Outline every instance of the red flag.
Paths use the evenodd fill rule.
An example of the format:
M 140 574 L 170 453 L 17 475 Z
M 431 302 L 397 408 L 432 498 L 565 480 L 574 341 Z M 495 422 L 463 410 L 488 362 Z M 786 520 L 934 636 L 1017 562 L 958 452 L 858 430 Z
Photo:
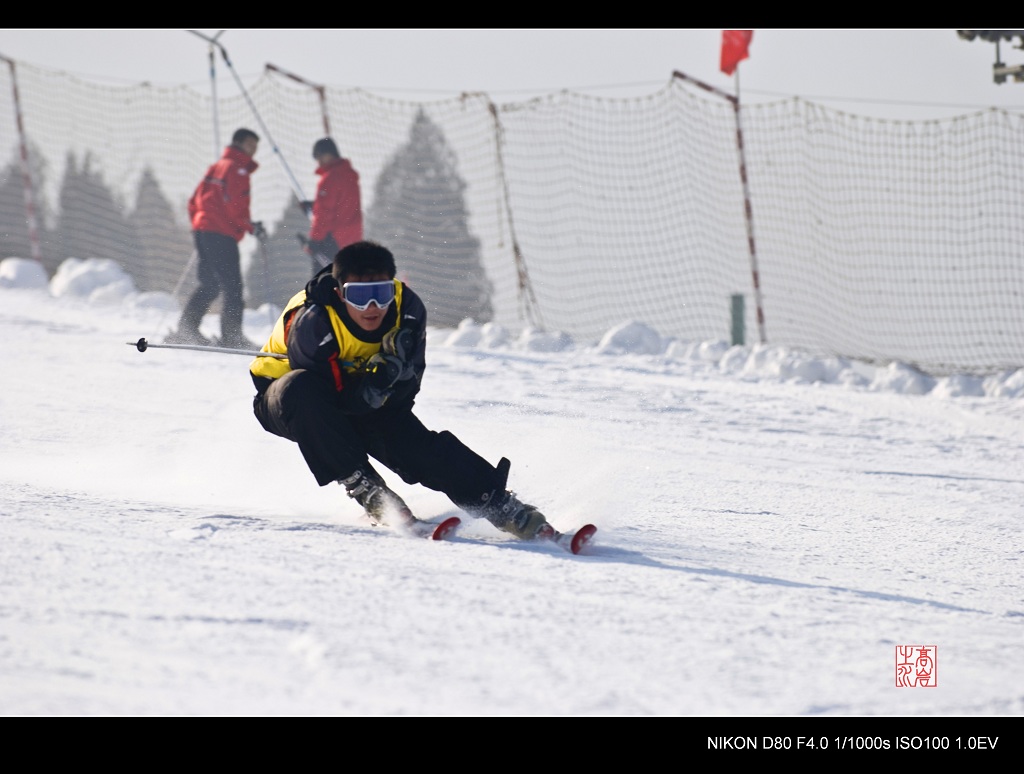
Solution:
M 730 75 L 734 73 L 739 62 L 749 57 L 749 46 L 752 39 L 753 30 L 723 30 L 720 68 L 725 74 Z

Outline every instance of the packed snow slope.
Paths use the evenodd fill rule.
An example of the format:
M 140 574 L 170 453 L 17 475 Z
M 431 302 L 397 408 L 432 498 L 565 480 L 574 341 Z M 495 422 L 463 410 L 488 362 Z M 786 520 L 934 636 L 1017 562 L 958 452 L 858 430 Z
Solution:
M 138 293 L 105 261 L 70 259 L 52 279 L 38 276 L 27 261 L 0 262 L 0 323 L 6 362 L 0 399 L 0 709 L 3 715 L 912 716 L 1007 716 L 1024 714 L 1024 596 L 1021 586 L 1024 485 L 1024 372 L 934 379 L 898 363 L 881 366 L 811 358 L 773 347 L 668 341 L 628 317 L 598 343 L 466 323 L 456 330 L 430 329 L 427 371 L 416 412 L 431 429 L 451 431 L 492 462 L 512 460 L 509 486 L 566 531 L 590 521 L 600 529 L 588 553 L 575 557 L 547 544 L 522 543 L 470 517 L 452 541 L 431 543 L 370 526 L 340 486 L 317 487 L 295 445 L 264 432 L 253 417 L 247 356 L 129 346 L 143 336 L 157 344 L 178 318 L 171 298 Z M 897 647 L 935 646 L 937 686 L 896 687 Z M 430 520 L 459 512 L 442 495 L 384 474 L 419 516 Z M 262 343 L 277 310 L 247 311 L 246 334 Z M 217 317 L 209 316 L 203 330 L 217 334 Z

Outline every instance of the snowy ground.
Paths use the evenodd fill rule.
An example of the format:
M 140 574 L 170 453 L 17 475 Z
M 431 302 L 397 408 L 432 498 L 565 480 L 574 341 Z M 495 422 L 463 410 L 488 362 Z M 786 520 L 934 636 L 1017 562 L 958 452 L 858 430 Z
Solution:
M 318 488 L 293 444 L 263 432 L 251 413 L 252 386 L 245 355 L 128 347 L 141 336 L 157 343 L 178 317 L 169 299 L 132 293 L 103 262 L 72 262 L 47 285 L 12 258 L 0 264 L 0 325 L 7 361 L 0 398 L 0 715 L 189 715 L 985 717 L 1024 715 L 1024 592 L 1021 585 L 1024 502 L 1024 372 L 933 380 L 908 368 L 813 360 L 785 350 L 665 342 L 643 326 L 625 323 L 596 346 L 466 324 L 457 331 L 432 330 L 418 414 L 432 429 L 449 429 L 490 460 L 512 459 L 510 486 L 565 530 L 592 520 L 601 530 L 588 554 L 574 557 L 548 545 L 524 544 L 474 520 L 451 542 L 431 543 L 369 526 L 338 486 Z M 897 646 L 936 646 L 935 687 L 896 687 Z M 387 477 L 420 517 L 434 518 L 457 512 L 443 495 Z M 271 313 L 248 311 L 245 332 L 259 342 L 269 333 Z

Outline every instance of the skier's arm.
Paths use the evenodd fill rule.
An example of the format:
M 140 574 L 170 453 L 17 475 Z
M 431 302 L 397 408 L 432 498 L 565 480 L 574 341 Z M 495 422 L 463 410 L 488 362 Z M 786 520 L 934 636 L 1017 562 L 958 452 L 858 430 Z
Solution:
M 426 309 L 421 299 L 405 286 L 403 290 L 403 303 L 401 313 L 402 323 L 399 329 L 386 335 L 382 347 L 383 352 L 392 354 L 402 361 L 402 378 L 395 383 L 390 401 L 392 405 L 405 404 L 411 405 L 420 388 L 425 368 L 426 328 Z
M 335 390 L 340 392 L 344 387 L 338 347 L 327 310 L 318 304 L 312 304 L 299 311 L 294 318 L 288 331 L 287 342 L 287 352 L 289 361 L 293 369 L 304 369 L 320 374 L 334 386 Z

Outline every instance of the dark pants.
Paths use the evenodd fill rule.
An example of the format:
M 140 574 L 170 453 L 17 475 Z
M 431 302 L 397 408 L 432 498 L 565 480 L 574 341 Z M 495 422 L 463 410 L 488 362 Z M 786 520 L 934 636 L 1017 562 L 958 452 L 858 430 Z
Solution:
M 242 337 L 243 301 L 243 286 L 238 242 L 232 237 L 210 232 L 194 231 L 193 236 L 198 258 L 197 274 L 199 284 L 185 305 L 179 323 L 179 330 L 197 332 L 203 317 L 219 294 L 223 294 L 223 305 L 221 315 L 221 336 L 224 341 L 238 340 Z
M 448 431 L 436 432 L 427 429 L 410 409 L 384 408 L 366 415 L 355 416 L 341 413 L 332 387 L 321 376 L 300 369 L 291 371 L 273 382 L 263 395 L 254 398 L 254 413 L 265 430 L 296 443 L 320 487 L 349 476 L 357 470 L 374 470 L 367 457 L 372 457 L 397 474 L 408 484 L 420 484 L 445 494 L 460 508 L 472 511 L 500 484 L 497 470 Z

